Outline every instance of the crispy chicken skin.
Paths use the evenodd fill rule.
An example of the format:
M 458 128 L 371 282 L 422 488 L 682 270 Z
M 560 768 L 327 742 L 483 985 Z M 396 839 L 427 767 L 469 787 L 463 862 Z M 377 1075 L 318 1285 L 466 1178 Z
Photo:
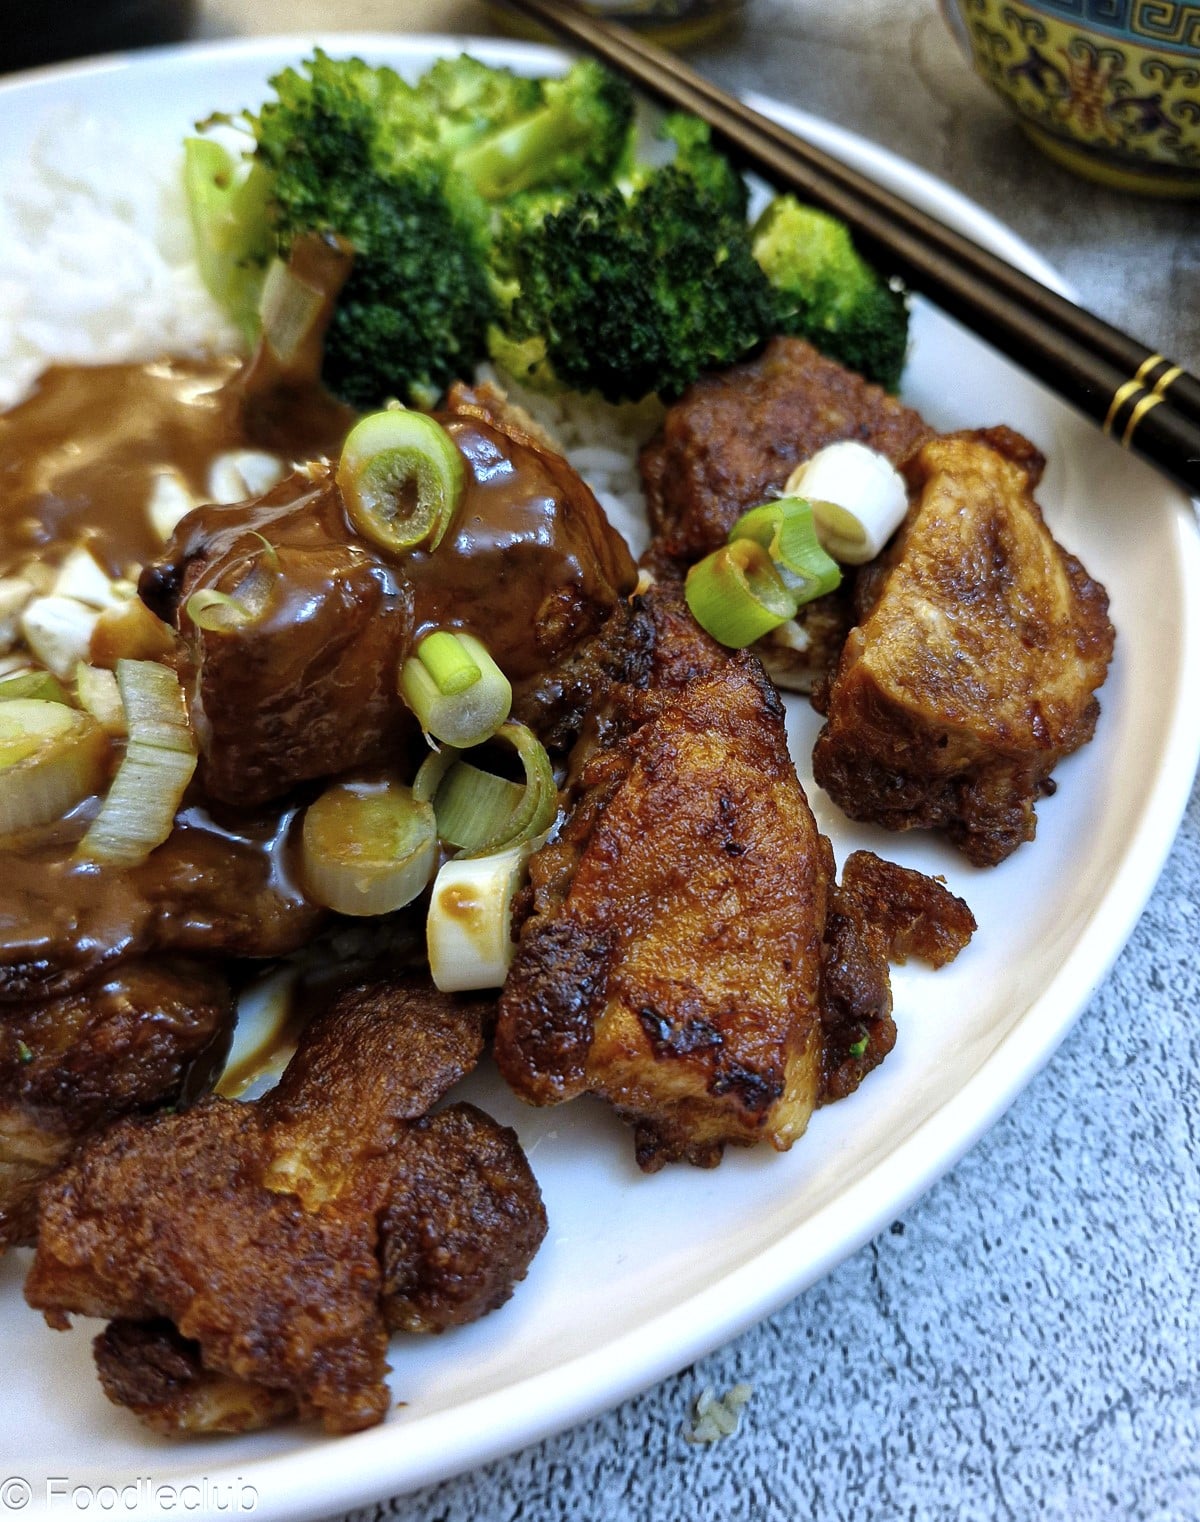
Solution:
M 524 1100 L 552 1104 L 586 1091 L 601 1095 L 634 1124 L 638 1165 L 648 1172 L 677 1159 L 712 1167 L 726 1145 L 766 1141 L 784 1151 L 800 1136 L 823 1092 L 827 1042 L 822 1010 L 827 909 L 834 886 L 832 850 L 819 834 L 787 748 L 782 705 L 753 655 L 723 650 L 694 624 L 674 583 L 652 588 L 633 617 L 641 632 L 626 681 L 612 685 L 575 760 L 574 804 L 561 834 L 531 861 L 533 902 L 501 1000 L 495 1050 L 501 1071 Z M 844 981 L 847 996 L 833 1021 L 837 1040 L 873 1019 L 887 987 L 887 937 L 873 939 L 858 961 L 873 969 L 873 980 Z M 851 895 L 843 901 L 854 927 L 862 903 Z
M 797 338 L 782 337 L 772 340 L 758 358 L 699 379 L 667 413 L 662 430 L 641 452 L 640 466 L 654 540 L 647 561 L 658 574 L 681 574 L 689 565 L 723 544 L 736 518 L 778 491 L 796 466 L 830 443 L 853 438 L 877 450 L 899 465 L 933 433 L 917 413 Z
M 724 651 L 694 624 L 675 587 L 653 588 L 638 615 L 650 650 L 650 680 L 613 687 L 601 739 L 581 767 L 576 805 L 558 840 L 533 859 L 535 910 L 525 924 L 501 1001 L 495 1049 L 501 1071 L 521 1096 L 534 1103 L 557 1102 L 587 1090 L 601 1095 L 635 1123 L 638 1164 L 649 1172 L 674 1159 L 712 1166 L 726 1143 L 767 1139 L 783 1150 L 803 1132 L 817 1098 L 822 1065 L 819 1015 L 820 937 L 828 882 L 815 824 L 788 754 L 781 703 L 752 656 Z
M 25 1296 L 56 1327 L 76 1313 L 113 1319 L 95 1350 L 105 1390 L 157 1431 L 243 1431 L 291 1415 L 320 1418 L 330 1433 L 356 1430 L 380 1421 L 387 1412 L 386 1355 L 389 1330 L 434 1331 L 474 1319 L 504 1302 L 524 1273 L 546 1230 L 539 1190 L 513 1134 L 467 1104 L 429 1115 L 429 1109 L 478 1059 L 491 1006 L 440 995 L 425 985 L 388 983 L 351 989 L 310 1026 L 277 1088 L 254 1104 L 208 1098 L 184 1113 L 119 1123 L 90 1144 L 46 1187 L 37 1252 Z
M 935 968 L 946 965 L 966 946 L 977 925 L 969 907 L 940 882 L 921 873 L 884 860 L 868 850 L 851 853 L 844 864 L 840 883 L 832 884 L 822 949 L 821 1008 L 824 1038 L 821 1104 L 845 1098 L 894 1047 L 897 1033 L 893 1016 L 889 965 L 915 956 Z
M 187 959 L 133 962 L 77 991 L 46 1001 L 0 1008 L 0 1248 L 31 1243 L 36 1235 L 38 1185 L 86 1138 L 121 1116 L 189 1102 L 207 1089 L 226 1055 L 234 1019 L 233 995 L 221 971 Z
M 1104 681 L 1115 640 L 1104 590 L 1053 538 L 1032 495 L 1043 465 L 1035 448 L 1006 428 L 940 437 L 925 444 L 907 467 L 915 499 L 896 543 L 860 588 L 868 605 L 850 633 L 834 674 L 813 700 L 827 717 L 812 758 L 816 780 L 850 817 L 897 829 L 939 826 L 975 865 L 994 865 L 1035 834 L 1034 801 L 1053 787 L 1049 776 L 1058 761 L 1091 738 L 1100 709 L 1094 694 Z

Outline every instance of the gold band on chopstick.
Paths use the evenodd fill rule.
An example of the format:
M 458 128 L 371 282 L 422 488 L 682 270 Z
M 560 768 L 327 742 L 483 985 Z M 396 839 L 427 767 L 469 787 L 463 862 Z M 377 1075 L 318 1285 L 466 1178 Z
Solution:
M 1132 404 L 1120 435 L 1121 445 L 1128 447 L 1138 426 L 1148 411 L 1164 400 L 1164 393 L 1176 378 L 1183 373 L 1180 367 L 1158 353 L 1147 357 L 1139 367 L 1133 379 L 1125 382 L 1115 392 L 1103 425 L 1104 432 L 1111 435 L 1116 434 L 1118 421 L 1127 404 Z M 1155 370 L 1163 367 L 1152 383 Z

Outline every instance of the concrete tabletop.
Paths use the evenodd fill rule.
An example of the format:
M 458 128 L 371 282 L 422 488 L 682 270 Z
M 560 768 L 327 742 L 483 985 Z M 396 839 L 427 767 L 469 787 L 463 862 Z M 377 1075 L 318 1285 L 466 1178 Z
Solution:
M 1196 792 L 1166 870 L 1128 946 L 1056 1056 L 994 1128 L 928 1195 L 828 1277 L 736 1341 L 601 1418 L 473 1473 L 354 1516 L 401 1516 L 414 1522 L 504 1522 L 508 1519 L 746 1517 L 761 1522 L 1073 1518 L 1073 1522 L 1181 1522 L 1200 1518 L 1200 1029 L 1200 792 Z M 869 0 L 822 6 L 814 0 L 749 0 L 745 27 L 691 55 L 720 84 L 763 91 L 853 129 L 932 171 L 998 215 L 1055 264 L 1094 310 L 1200 371 L 1200 204 L 1143 201 L 1092 187 L 1036 155 L 957 52 L 932 0 Z M 387 0 L 202 0 L 197 37 L 340 28 L 496 32 L 483 4 Z M 681 1439 L 691 1400 L 707 1385 L 721 1393 L 742 1380 L 754 1386 L 737 1435 L 707 1447 Z

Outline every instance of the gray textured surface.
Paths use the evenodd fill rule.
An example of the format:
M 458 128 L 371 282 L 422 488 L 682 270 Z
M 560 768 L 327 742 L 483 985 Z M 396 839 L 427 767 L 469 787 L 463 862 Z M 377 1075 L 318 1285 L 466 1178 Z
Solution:
M 901 1221 L 784 1310 L 723 1350 L 604 1417 L 475 1473 L 366 1513 L 428 1522 L 595 1517 L 681 1519 L 707 1514 L 774 1519 L 1076 1519 L 1080 1522 L 1191 1522 L 1200 1517 L 1199 1086 L 1200 795 L 1196 795 L 1155 896 L 1122 957 L 1064 1046 L 998 1125 Z M 957 55 L 930 0 L 870 0 L 821 6 L 810 0 L 751 0 L 746 31 L 695 56 L 723 84 L 763 90 L 846 125 L 929 168 L 1001 216 L 1060 267 L 1092 307 L 1200 370 L 1200 220 L 1196 205 L 1141 202 L 1087 186 L 1035 155 Z M 490 31 L 480 4 L 350 0 L 335 9 L 314 0 L 204 0 L 203 35 L 332 27 Z M 712 1448 L 690 1447 L 679 1434 L 691 1399 L 707 1384 L 723 1390 L 742 1379 L 756 1387 L 738 1435 Z

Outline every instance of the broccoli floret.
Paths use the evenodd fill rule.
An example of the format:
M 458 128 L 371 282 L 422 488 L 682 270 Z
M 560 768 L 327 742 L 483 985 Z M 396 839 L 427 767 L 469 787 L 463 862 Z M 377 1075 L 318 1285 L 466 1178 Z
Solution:
M 632 151 L 634 108 L 630 84 L 591 59 L 577 61 L 564 77 L 540 81 L 541 100 L 532 110 L 504 124 L 455 154 L 455 166 L 488 200 L 501 200 L 532 189 L 547 187 L 592 189 L 608 184 L 627 162 Z
M 277 97 L 253 120 L 258 157 L 271 174 L 269 215 L 278 253 L 286 257 L 296 236 L 309 231 L 336 233 L 351 244 L 355 258 L 326 339 L 323 377 L 334 392 L 360 408 L 379 405 L 391 395 L 426 404 L 456 377 L 469 372 L 486 350 L 486 333 L 494 305 L 487 268 L 487 208 L 429 147 L 420 143 L 404 157 L 395 151 L 405 123 L 413 118 L 415 91 L 390 70 L 369 68 L 359 60 L 335 61 L 318 51 L 303 73 L 290 69 L 273 81 Z
M 486 334 L 497 304 L 488 263 L 496 199 L 561 186 L 571 189 L 607 183 L 631 152 L 633 109 L 630 87 L 590 61 L 578 63 L 560 80 L 532 80 L 464 57 L 438 62 L 413 86 L 389 68 L 374 68 L 357 58 L 334 60 L 320 49 L 298 69 L 286 69 L 271 81 L 275 97 L 242 120 L 255 139 L 252 176 L 213 143 L 191 148 L 189 188 L 203 270 L 210 288 L 253 338 L 264 271 L 272 256 L 287 257 L 296 238 L 310 232 L 337 234 L 353 248 L 353 265 L 327 335 L 323 379 L 355 406 L 371 407 L 394 395 L 427 404 L 454 378 L 469 373 L 487 353 Z
M 705 194 L 731 214 L 744 220 L 748 209 L 749 193 L 744 180 L 727 158 L 712 146 L 710 126 L 700 118 L 684 113 L 673 113 L 664 118 L 658 129 L 659 137 L 675 145 L 674 165 L 687 174 Z
M 893 391 L 897 390 L 905 361 L 908 339 L 908 307 L 904 292 L 893 288 L 856 252 L 849 231 L 840 221 L 789 196 L 779 196 L 768 205 L 753 229 L 752 250 L 775 290 L 776 330 L 805 338 L 828 356 Z
M 198 266 L 206 287 L 214 294 L 242 332 L 248 343 L 252 343 L 258 328 L 258 303 L 266 268 L 275 250 L 268 219 L 269 176 L 260 164 L 238 160 L 226 146 L 211 138 L 196 137 L 185 140 L 184 179 Z
M 673 398 L 704 370 L 725 365 L 745 355 L 770 332 L 774 293 L 752 254 L 745 219 L 730 209 L 727 189 L 712 190 L 677 163 L 642 174 L 631 191 L 585 192 L 548 211 L 535 199 L 526 218 L 511 213 L 500 228 L 495 259 L 503 311 L 488 340 L 494 360 L 520 380 L 600 392 L 609 401 L 635 400 L 651 392 Z
M 459 152 L 480 138 L 536 111 L 543 101 L 541 81 L 501 68 L 493 68 L 465 54 L 456 58 L 439 60 L 417 83 L 416 93 L 424 120 L 421 132 L 432 135 L 439 145 L 450 152 Z

